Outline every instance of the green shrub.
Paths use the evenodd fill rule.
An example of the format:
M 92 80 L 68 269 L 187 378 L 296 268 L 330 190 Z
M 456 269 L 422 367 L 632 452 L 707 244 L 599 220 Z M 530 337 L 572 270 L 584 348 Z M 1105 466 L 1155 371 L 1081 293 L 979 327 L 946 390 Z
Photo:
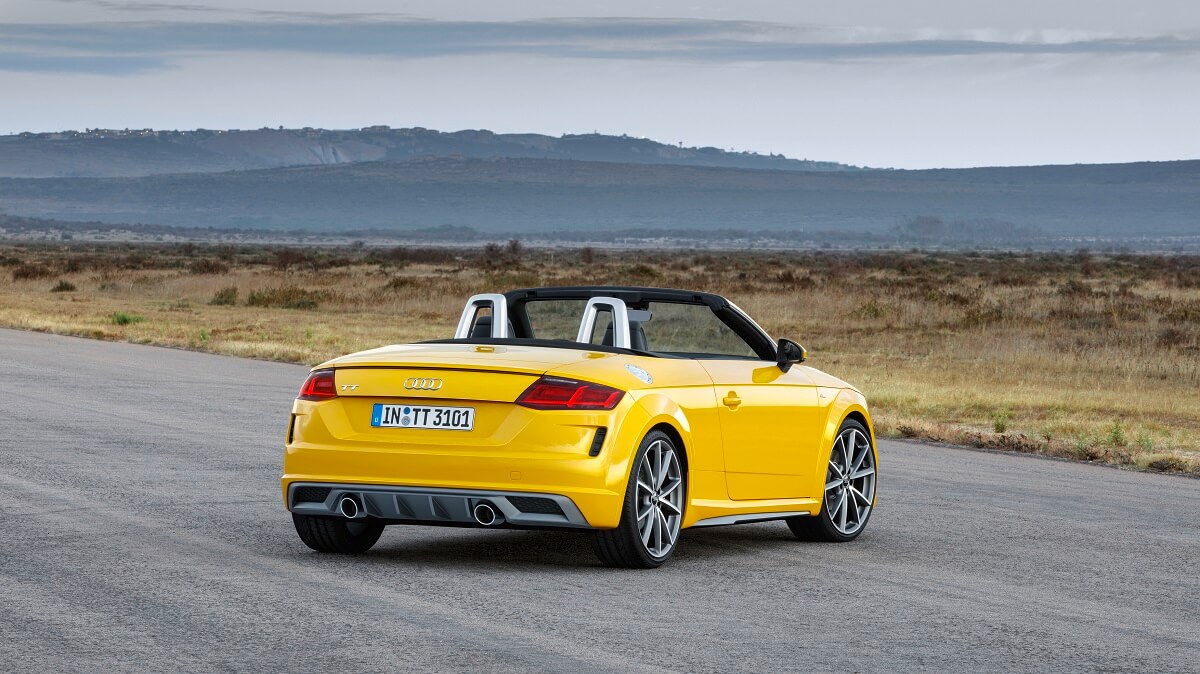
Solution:
M 255 306 L 294 309 L 312 310 L 317 308 L 320 302 L 331 298 L 331 294 L 327 291 L 321 291 L 309 290 L 294 286 L 282 286 L 284 287 L 270 288 L 251 292 L 247 298 L 246 302 L 248 306 Z
M 222 288 L 215 292 L 209 303 L 210 305 L 225 306 L 231 306 L 236 305 L 238 293 L 238 288 L 234 286 Z
M 72 292 L 77 290 L 76 286 L 71 282 L 64 280 L 59 280 L 58 283 L 51 288 L 50 292 Z
M 1085 455 L 1092 446 L 1093 442 L 1086 434 L 1080 433 L 1072 439 L 1072 445 L 1077 454 L 1082 458 L 1086 458 Z
M 999 434 L 1007 432 L 1008 424 L 1011 414 L 1008 410 L 1000 410 L 992 413 L 992 419 L 994 432 Z
M 1115 447 L 1124 447 L 1127 443 L 1124 428 L 1120 421 L 1116 421 L 1110 428 L 1107 435 L 1107 440 L 1109 444 Z
M 1154 440 L 1150 433 L 1144 430 L 1140 430 L 1137 435 L 1135 442 L 1141 449 L 1147 452 L 1153 451 L 1154 447 Z
M 147 319 L 141 316 L 127 313 L 123 311 L 118 311 L 113 313 L 110 317 L 112 323 L 120 326 L 134 324 L 143 322 Z

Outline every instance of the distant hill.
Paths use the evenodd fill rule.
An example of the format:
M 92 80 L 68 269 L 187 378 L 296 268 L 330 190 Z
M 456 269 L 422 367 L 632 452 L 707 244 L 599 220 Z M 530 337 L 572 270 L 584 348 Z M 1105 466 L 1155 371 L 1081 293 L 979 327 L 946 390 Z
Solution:
M 454 226 L 485 232 L 603 232 L 619 230 L 698 230 L 889 232 L 905 226 L 914 237 L 966 242 L 956 231 L 1027 237 L 1043 232 L 1051 236 L 1163 237 L 1200 235 L 1200 161 L 945 170 L 805 172 L 519 158 L 431 158 L 215 173 L 113 178 L 0 179 L 0 212 L 22 216 L 115 223 L 150 223 L 181 226 L 341 232 L 370 229 L 397 231 Z
M 835 171 L 855 169 L 844 164 L 793 159 L 782 156 L 728 151 L 712 147 L 681 147 L 636 137 L 595 134 L 552 136 L 536 134 L 498 134 L 485 130 L 467 130 L 447 133 L 421 128 L 394 129 L 381 126 L 353 130 L 277 129 L 210 131 L 94 130 L 0 136 L 0 177 L 137 177 L 160 174 L 201 173 L 311 165 L 329 165 L 426 157 L 498 158 L 540 158 L 642 164 L 656 164 L 795 171 Z

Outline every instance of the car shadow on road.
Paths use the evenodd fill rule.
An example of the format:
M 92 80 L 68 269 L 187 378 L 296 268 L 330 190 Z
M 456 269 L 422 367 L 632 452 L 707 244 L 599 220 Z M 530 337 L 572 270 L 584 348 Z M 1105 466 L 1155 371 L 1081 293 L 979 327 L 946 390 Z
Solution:
M 533 568 L 604 569 L 592 552 L 587 535 L 575 532 L 538 531 L 396 526 L 389 528 L 371 552 L 358 558 L 362 563 L 407 566 L 434 565 L 467 569 L 504 569 L 515 570 Z M 761 552 L 788 550 L 802 556 L 804 544 L 796 540 L 782 523 L 686 530 L 683 534 L 672 564 L 706 563 L 718 558 L 752 555 Z

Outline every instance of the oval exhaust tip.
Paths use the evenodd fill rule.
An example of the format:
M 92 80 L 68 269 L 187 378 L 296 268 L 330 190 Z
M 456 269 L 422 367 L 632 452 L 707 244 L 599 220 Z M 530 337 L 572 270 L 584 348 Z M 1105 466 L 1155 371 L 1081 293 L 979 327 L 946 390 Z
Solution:
M 473 515 L 478 524 L 485 526 L 491 526 L 495 524 L 499 521 L 499 517 L 495 509 L 489 503 L 481 502 L 476 505 L 473 510 Z
M 358 517 L 360 510 L 357 500 L 351 496 L 343 496 L 339 503 L 339 511 L 344 517 L 352 519 Z

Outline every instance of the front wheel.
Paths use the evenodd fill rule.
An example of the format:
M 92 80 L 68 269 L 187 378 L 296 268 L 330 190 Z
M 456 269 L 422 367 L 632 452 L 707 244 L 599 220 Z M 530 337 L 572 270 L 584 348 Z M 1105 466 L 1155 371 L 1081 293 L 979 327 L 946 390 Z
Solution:
M 349 520 L 341 518 L 292 514 L 294 524 L 299 537 L 308 547 L 319 552 L 346 554 L 359 554 L 367 551 L 378 541 L 384 528 L 384 524 L 370 520 Z
M 877 476 L 875 454 L 870 435 L 865 426 L 854 420 L 848 419 L 842 424 L 831 451 L 824 488 L 824 496 L 820 512 L 815 515 L 787 518 L 787 524 L 798 539 L 815 541 L 844 542 L 855 539 L 865 528 L 874 505 Z
M 686 473 L 679 453 L 669 436 L 659 431 L 652 431 L 643 439 L 636 456 L 627 487 L 620 522 L 616 529 L 593 532 L 591 536 L 592 548 L 605 566 L 628 568 L 655 568 L 667 561 L 674 551 L 679 538 L 686 500 Z

